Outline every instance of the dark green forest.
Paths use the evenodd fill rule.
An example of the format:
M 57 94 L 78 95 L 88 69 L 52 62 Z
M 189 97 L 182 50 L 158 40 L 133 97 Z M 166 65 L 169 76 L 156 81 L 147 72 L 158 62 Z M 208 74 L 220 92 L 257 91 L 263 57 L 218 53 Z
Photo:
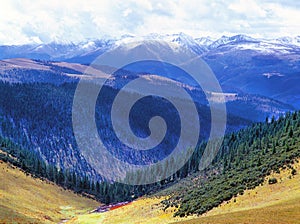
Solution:
M 248 189 L 252 189 L 263 183 L 265 177 L 271 173 L 271 171 L 279 172 L 279 168 L 290 168 L 295 159 L 300 158 L 300 112 L 293 112 L 280 117 L 276 122 L 274 116 L 271 120 L 267 119 L 265 123 L 257 123 L 248 128 L 239 131 L 226 136 L 224 139 L 223 145 L 213 163 L 210 167 L 203 171 L 196 173 L 186 181 L 172 188 L 168 193 L 172 195 L 170 199 L 163 201 L 166 207 L 173 206 L 180 208 L 174 215 L 183 217 L 187 215 L 196 214 L 200 215 L 228 200 L 239 194 L 243 194 L 244 190 Z M 192 158 L 188 164 L 184 168 L 188 174 L 197 170 L 199 158 Z M 296 174 L 295 170 L 291 169 L 291 177 Z M 278 182 L 275 180 L 270 180 L 270 184 Z
M 278 171 L 282 167 L 289 167 L 295 158 L 300 157 L 300 112 L 293 112 L 281 117 L 277 120 L 273 117 L 265 122 L 253 124 L 252 126 L 234 133 L 226 135 L 222 146 L 212 165 L 203 171 L 198 171 L 199 162 L 205 147 L 207 143 L 204 142 L 195 150 L 193 155 L 187 163 L 178 171 L 170 177 L 157 183 L 149 185 L 130 186 L 125 184 L 94 181 L 90 180 L 88 176 L 78 176 L 76 173 L 69 170 L 62 170 L 44 161 L 39 154 L 14 143 L 8 138 L 0 137 L 1 160 L 8 162 L 19 167 L 29 174 L 39 178 L 47 179 L 63 187 L 107 203 L 122 201 L 129 201 L 146 194 L 151 194 L 168 187 L 172 186 L 167 194 L 172 194 L 171 198 L 162 202 L 167 207 L 174 206 L 180 209 L 175 215 L 182 216 L 193 214 L 202 214 L 223 202 L 226 201 L 248 189 L 252 189 L 263 183 L 264 178 L 272 171 Z M 292 170 L 291 175 L 295 175 L 295 171 Z
M 39 178 L 50 181 L 66 189 L 72 190 L 76 193 L 99 200 L 104 203 L 109 203 L 113 202 L 131 200 L 139 196 L 139 189 L 134 186 L 124 185 L 116 183 L 110 183 L 103 181 L 102 182 L 90 180 L 88 176 L 80 176 L 69 170 L 62 170 L 55 166 L 46 163 L 39 155 L 39 154 L 33 151 L 25 149 L 19 145 L 6 138 L 0 137 L 0 160 L 10 163 L 22 169 L 26 173 L 36 178 Z
M 70 170 L 75 171 L 77 175 L 82 176 L 86 175 L 91 179 L 102 181 L 102 177 L 98 175 L 95 171 L 82 155 L 74 137 L 72 125 L 72 111 L 73 99 L 77 84 L 73 83 L 54 84 L 48 83 L 11 83 L 0 82 L 0 132 L 3 137 L 8 138 L 14 142 L 29 150 L 36 151 L 41 154 L 48 164 L 56 166 L 63 170 Z M 156 99 L 150 97 L 143 100 L 133 109 L 137 113 L 132 113 L 131 125 L 138 136 L 148 136 L 148 123 L 147 119 L 157 115 L 162 116 L 172 125 L 168 126 L 168 134 L 166 139 L 161 146 L 147 154 L 135 153 L 136 150 L 123 150 L 125 148 L 115 135 L 110 120 L 110 106 L 113 100 L 112 99 L 118 92 L 118 90 L 107 85 L 102 91 L 103 93 L 97 102 L 95 118 L 98 128 L 99 135 L 105 143 L 110 152 L 120 159 L 133 163 L 142 162 L 146 164 L 160 160 L 170 153 L 167 148 L 173 149 L 178 137 L 175 112 L 164 100 L 157 101 Z M 200 139 L 204 139 L 208 136 L 210 129 L 210 112 L 208 106 L 198 103 L 196 105 L 199 112 L 201 125 Z M 250 121 L 228 114 L 228 123 L 227 127 L 228 131 L 233 131 L 245 127 L 251 123 Z

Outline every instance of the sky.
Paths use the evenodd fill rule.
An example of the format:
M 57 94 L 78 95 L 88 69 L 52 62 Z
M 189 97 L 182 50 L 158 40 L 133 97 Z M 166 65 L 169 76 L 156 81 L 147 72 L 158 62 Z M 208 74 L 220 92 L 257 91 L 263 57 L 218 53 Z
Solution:
M 53 41 L 60 42 L 72 42 L 76 43 L 89 39 L 96 39 L 108 37 L 119 37 L 126 34 L 141 36 L 151 33 L 170 34 L 182 32 L 195 37 L 210 36 L 216 38 L 225 35 L 246 34 L 254 37 L 269 38 L 300 35 L 300 1 L 292 0 L 273 1 L 269 0 L 188 0 L 109 0 L 54 0 L 50 1 L 36 0 L 0 0 L 0 44 L 48 43 Z

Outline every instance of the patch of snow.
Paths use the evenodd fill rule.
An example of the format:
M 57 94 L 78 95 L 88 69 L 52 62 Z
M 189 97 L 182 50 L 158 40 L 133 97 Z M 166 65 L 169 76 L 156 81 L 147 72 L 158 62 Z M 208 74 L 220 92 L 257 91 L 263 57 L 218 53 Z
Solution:
M 278 45 L 264 42 L 261 42 L 257 43 L 246 43 L 240 44 L 236 46 L 237 49 L 252 50 L 268 53 L 273 53 L 279 51 L 282 53 L 289 53 L 292 49 L 291 47 L 282 45 Z
M 91 41 L 90 41 L 86 43 L 81 46 L 82 49 L 90 49 L 95 48 L 95 42 Z
M 283 77 L 284 75 L 280 73 L 276 72 L 272 72 L 274 73 L 263 73 L 263 76 L 267 77 L 268 79 L 274 76 Z

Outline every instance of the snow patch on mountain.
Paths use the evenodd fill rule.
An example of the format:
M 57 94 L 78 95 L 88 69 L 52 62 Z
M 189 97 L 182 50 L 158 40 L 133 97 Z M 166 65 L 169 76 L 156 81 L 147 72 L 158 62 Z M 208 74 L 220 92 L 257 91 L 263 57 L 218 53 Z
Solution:
M 284 75 L 280 73 L 276 72 L 271 72 L 273 73 L 263 73 L 262 75 L 268 78 L 268 79 L 274 76 L 281 77 L 285 76 Z
M 238 44 L 236 47 L 236 49 L 245 50 L 252 50 L 256 51 L 270 54 L 274 53 L 279 52 L 282 54 L 286 54 L 290 52 L 293 48 L 289 46 L 274 44 L 266 42 L 261 42 L 257 43 L 246 43 Z

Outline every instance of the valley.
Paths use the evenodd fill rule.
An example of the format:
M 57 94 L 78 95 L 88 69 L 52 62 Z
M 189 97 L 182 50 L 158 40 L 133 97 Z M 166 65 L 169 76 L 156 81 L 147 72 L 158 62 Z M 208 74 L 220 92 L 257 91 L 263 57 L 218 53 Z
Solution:
M 69 223 L 130 223 L 135 222 L 164 223 L 177 221 L 192 222 L 199 222 L 198 217 L 205 222 L 223 223 L 248 222 L 259 223 L 265 219 L 264 223 L 273 223 L 273 218 L 270 214 L 278 214 L 278 224 L 282 219 L 286 223 L 294 223 L 299 215 L 298 211 L 299 189 L 299 172 L 300 167 L 299 160 L 300 152 L 299 147 L 300 139 L 300 112 L 288 113 L 277 121 L 255 124 L 234 134 L 228 135 L 224 138 L 223 146 L 212 165 L 203 171 L 197 171 L 198 163 L 197 150 L 187 165 L 183 167 L 177 175 L 187 172 L 188 176 L 183 176 L 172 181 L 168 178 L 165 182 L 169 181 L 168 187 L 158 186 L 148 186 L 153 192 L 119 208 L 102 213 L 88 214 L 100 204 L 89 199 L 82 207 L 74 207 L 70 205 L 72 200 L 87 200 L 78 195 L 74 199 L 63 198 L 58 207 L 57 200 L 61 196 L 57 191 L 66 196 L 75 194 L 43 181 L 27 176 L 18 169 L 4 163 L 2 170 L 3 179 L 8 181 L 2 186 L 3 190 L 2 196 L 3 202 L 2 211 L 10 217 L 17 212 L 15 220 L 28 220 L 28 216 L 43 220 L 43 223 L 61 216 L 61 219 L 69 219 Z M 26 199 L 27 195 L 31 198 L 35 193 L 28 191 L 28 183 L 31 189 L 36 189 L 39 195 L 36 200 L 55 200 L 53 207 L 58 214 L 47 211 L 37 203 L 32 208 L 27 204 L 33 199 Z M 2 158 L 8 161 L 27 166 L 17 158 L 7 146 L 14 148 L 8 140 L 2 140 Z M 16 206 L 8 207 L 5 202 L 6 198 L 11 201 L 22 201 L 16 212 L 12 209 Z M 44 189 L 48 189 L 48 186 L 54 186 L 54 190 L 50 187 L 50 195 L 58 195 L 54 199 L 38 187 L 45 185 Z M 13 193 L 17 186 L 21 186 L 20 195 Z M 109 191 L 119 190 L 121 186 L 112 187 Z M 252 216 L 259 210 L 259 216 Z M 36 187 L 35 183 L 42 183 Z M 224 153 L 226 149 L 231 149 Z M 107 195 L 111 192 L 103 193 Z M 285 214 L 289 214 L 288 219 Z M 253 215 L 249 217 L 243 215 Z
M 167 0 L 163 1 L 153 0 L 58 0 L 50 1 L 10 0 L 1 2 L 0 11 L 0 224 L 199 224 L 300 224 L 300 8 L 300 2 L 293 0 Z
M 174 222 L 191 223 L 285 223 L 296 223 L 299 216 L 299 193 L 300 123 L 300 90 L 298 85 L 300 68 L 300 46 L 299 37 L 290 40 L 253 38 L 245 35 L 225 36 L 218 39 L 196 38 L 181 33 L 172 35 L 150 35 L 144 45 L 137 42 L 121 49 L 120 55 L 130 57 L 145 49 L 147 55 L 155 54 L 151 48 L 167 52 L 176 58 L 187 52 L 192 52 L 207 64 L 216 76 L 223 92 L 205 91 L 184 71 L 170 64 L 151 61 L 129 64 L 110 74 L 115 68 L 105 64 L 98 65 L 92 64 L 95 59 L 124 41 L 135 41 L 135 37 L 129 35 L 124 39 L 97 40 L 92 43 L 68 44 L 53 43 L 37 45 L 11 46 L 0 46 L 3 53 L 0 58 L 0 140 L 1 178 L 0 191 L 0 223 L 170 223 Z M 182 88 L 193 100 L 199 120 L 200 132 L 196 146 L 190 149 L 188 139 L 181 150 L 193 150 L 191 155 L 181 168 L 165 178 L 150 184 L 131 185 L 115 182 L 108 177 L 126 173 L 123 180 L 141 181 L 148 177 L 142 172 L 127 172 L 121 169 L 112 169 L 116 165 L 103 157 L 98 160 L 100 153 L 89 148 L 88 158 L 83 152 L 74 133 L 74 96 L 81 79 L 86 82 L 88 92 L 104 83 L 95 102 L 94 121 L 87 120 L 86 103 L 92 101 L 90 97 L 81 98 L 78 107 L 85 125 L 78 131 L 79 137 L 97 145 L 97 135 L 110 154 L 119 160 L 135 166 L 153 164 L 169 156 L 180 139 L 181 119 L 177 110 L 167 99 L 175 99 L 183 109 L 188 98 L 176 89 Z M 155 116 L 163 119 L 166 124 L 166 134 L 157 147 L 149 150 L 135 150 L 120 140 L 112 122 L 118 123 L 127 140 L 134 142 L 126 133 L 124 122 L 128 122 L 132 132 L 141 139 L 146 138 L 151 134 L 150 121 Z M 212 151 L 215 146 L 207 142 L 212 126 L 211 104 L 219 109 L 224 96 L 226 105 L 226 129 L 222 144 L 209 165 L 202 169 L 202 161 L 207 148 Z M 136 89 L 128 88 L 122 92 L 125 102 L 130 99 L 139 99 L 131 109 L 128 118 L 119 107 L 113 121 L 111 112 L 115 98 L 128 83 L 139 79 L 161 91 L 165 97 L 145 95 L 149 87 L 145 84 Z M 119 202 L 125 202 L 123 206 L 100 213 L 90 213 L 101 205 L 113 205 Z M 188 136 L 193 136 L 193 114 L 187 113 L 188 128 L 182 131 Z M 159 167 L 151 170 L 159 178 L 166 171 Z M 91 162 L 95 160 L 100 167 L 104 167 L 101 174 Z M 164 90 L 168 84 L 175 88 Z M 95 124 L 96 133 L 91 134 Z M 166 168 L 173 168 L 171 163 Z
M 179 217 L 173 217 L 173 213 L 177 210 L 175 207 L 164 210 L 160 202 L 168 196 L 158 197 L 152 196 L 138 199 L 131 204 L 119 209 L 99 214 L 87 214 L 78 216 L 66 223 L 99 223 L 101 220 L 101 223 L 163 223 L 202 223 L 214 223 L 218 224 L 229 223 L 251 223 L 255 224 L 262 223 L 269 224 L 278 223 L 297 223 L 300 217 L 299 211 L 300 193 L 299 183 L 300 179 L 300 163 L 299 160 L 291 167 L 297 171 L 298 175 L 291 176 L 292 168 L 280 169 L 280 173 L 273 173 L 267 177 L 262 185 L 250 190 L 246 190 L 243 195 L 240 195 L 224 203 L 199 217 L 195 216 Z M 279 182 L 273 185 L 268 184 L 269 178 L 277 178 Z
M 140 198 L 121 208 L 103 213 L 97 213 L 89 214 L 90 211 L 99 206 L 99 203 L 64 190 L 50 183 L 24 175 L 19 169 L 1 162 L 1 170 L 0 175 L 7 180 L 6 185 L 10 187 L 10 190 L 18 194 L 11 193 L 5 189 L 1 189 L 1 197 L 0 201 L 1 209 L 1 217 L 0 221 L 6 223 L 16 222 L 20 223 L 57 223 L 58 220 L 66 220 L 66 223 L 151 223 L 172 223 L 176 222 L 181 223 L 246 223 L 296 223 L 299 219 L 299 209 L 300 191 L 299 187 L 300 175 L 300 160 L 291 166 L 297 171 L 297 175 L 291 176 L 291 168 L 280 169 L 280 173 L 273 173 L 267 177 L 262 185 L 251 190 L 246 190 L 243 195 L 238 196 L 213 209 L 200 217 L 194 216 L 190 216 L 182 218 L 178 217 L 172 217 L 177 208 L 170 208 L 163 210 L 164 206 L 160 202 L 169 196 L 151 196 Z M 268 179 L 275 178 L 280 181 L 276 184 L 272 185 L 268 184 Z M 39 191 L 39 196 L 35 195 L 36 204 L 31 203 L 33 193 Z M 4 201 L 9 200 L 12 207 L 6 207 Z

